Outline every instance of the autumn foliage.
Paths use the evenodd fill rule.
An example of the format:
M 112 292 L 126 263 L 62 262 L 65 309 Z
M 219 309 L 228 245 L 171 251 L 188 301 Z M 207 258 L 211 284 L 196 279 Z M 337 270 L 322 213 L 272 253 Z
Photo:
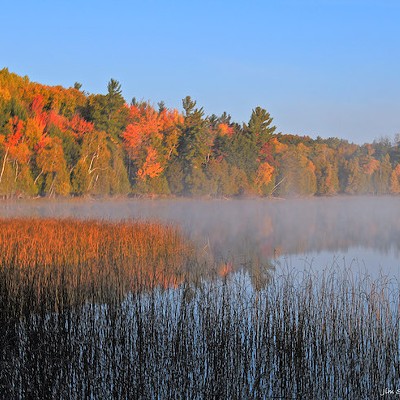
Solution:
M 183 112 L 166 108 L 162 101 L 157 109 L 149 102 L 133 100 L 129 106 L 122 96 L 120 84 L 111 78 L 107 94 L 88 94 L 80 90 L 80 83 L 70 88 L 41 85 L 3 69 L 0 73 L 0 196 L 4 198 L 42 196 L 84 196 L 127 195 L 230 196 L 254 195 L 261 196 L 298 196 L 348 194 L 375 194 L 400 193 L 398 166 L 400 159 L 400 146 L 397 140 L 384 139 L 360 146 L 338 138 L 316 139 L 278 132 L 269 113 L 261 107 L 255 107 L 248 122 L 241 125 L 233 122 L 228 114 L 205 116 L 203 111 L 188 95 L 183 101 Z

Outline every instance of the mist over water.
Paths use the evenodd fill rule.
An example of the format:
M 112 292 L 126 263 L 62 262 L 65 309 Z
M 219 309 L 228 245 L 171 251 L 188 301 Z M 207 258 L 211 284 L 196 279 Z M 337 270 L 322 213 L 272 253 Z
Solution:
M 0 314 L 6 323 L 0 324 L 0 391 L 4 398 L 130 398 L 145 399 L 194 398 L 261 398 L 342 399 L 379 398 L 384 388 L 399 388 L 400 344 L 399 306 L 400 261 L 400 199 L 388 197 L 343 197 L 288 200 L 155 200 L 50 201 L 42 200 L 0 203 L 0 217 L 26 216 L 113 220 L 139 219 L 178 224 L 197 246 L 199 254 L 212 264 L 193 263 L 204 275 L 194 280 L 190 274 L 170 285 L 158 285 L 167 274 L 164 250 L 175 255 L 176 243 L 169 247 L 159 239 L 146 246 L 142 257 L 129 259 L 130 250 L 140 246 L 134 241 L 120 247 L 119 238 L 126 238 L 126 231 L 105 229 L 91 242 L 90 230 L 79 229 L 78 240 L 68 242 L 75 235 L 64 227 L 60 230 L 46 230 L 50 224 L 32 223 L 29 231 L 3 221 L 3 230 L 15 235 L 3 248 L 0 266 Z M 239 271 L 231 274 L 213 274 L 218 263 Z M 46 246 L 52 250 L 49 264 L 39 262 Z M 91 244 L 85 252 L 79 250 L 79 243 L 87 238 Z M 158 267 L 150 268 L 151 286 L 143 273 L 149 265 Z M 138 274 L 129 274 L 136 261 Z M 142 237 L 147 238 L 150 231 L 146 228 Z
M 374 276 L 379 272 L 400 278 L 400 197 L 335 197 L 330 198 L 295 199 L 291 200 L 248 199 L 244 200 L 200 200 L 178 199 L 145 200 L 129 199 L 85 200 L 37 200 L 0 203 L 0 216 L 5 217 L 23 216 L 121 220 L 130 218 L 159 221 L 176 224 L 194 241 L 203 255 L 211 261 L 220 262 L 232 262 L 236 267 L 245 266 L 251 262 L 268 263 L 273 259 L 275 264 L 296 268 L 311 267 L 317 269 L 337 265 L 363 270 Z

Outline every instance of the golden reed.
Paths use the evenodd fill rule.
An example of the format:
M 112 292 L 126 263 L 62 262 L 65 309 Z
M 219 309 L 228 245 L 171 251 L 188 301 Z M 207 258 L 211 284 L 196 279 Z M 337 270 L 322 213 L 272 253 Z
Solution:
M 44 296 L 52 298 L 56 307 L 62 302 L 64 297 L 68 296 L 68 303 L 90 298 L 100 300 L 105 296 L 119 294 L 123 295 L 128 291 L 150 288 L 160 285 L 164 287 L 177 285 L 181 281 L 184 269 L 192 253 L 192 248 L 176 227 L 152 222 L 140 222 L 132 220 L 117 222 L 67 219 L 3 218 L 0 222 L 0 276 L 6 285 L 9 294 L 29 296 L 34 303 Z

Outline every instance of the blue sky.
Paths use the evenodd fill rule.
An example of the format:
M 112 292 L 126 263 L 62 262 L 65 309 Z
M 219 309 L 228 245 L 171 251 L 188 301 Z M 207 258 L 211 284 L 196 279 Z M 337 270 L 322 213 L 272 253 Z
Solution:
M 400 130 L 400 0 L 355 0 L 197 1 L 96 1 L 16 0 L 2 5 L 0 20 L 0 67 L 8 67 L 10 71 L 29 76 L 31 80 L 52 85 L 71 86 L 77 81 L 83 84 L 83 89 L 91 93 L 104 93 L 110 77 L 119 80 L 128 103 L 134 97 L 156 103 L 163 99 L 167 106 L 181 109 L 181 99 L 190 94 L 208 114 L 228 111 L 236 122 L 248 121 L 252 109 L 259 105 L 270 111 L 279 132 L 323 137 L 336 136 L 358 143 L 370 142 L 382 136 L 394 137 Z

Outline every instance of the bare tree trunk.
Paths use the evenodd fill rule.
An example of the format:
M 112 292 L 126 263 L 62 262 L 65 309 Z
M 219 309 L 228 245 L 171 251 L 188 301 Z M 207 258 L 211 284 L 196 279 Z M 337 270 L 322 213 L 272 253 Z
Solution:
M 43 168 L 41 171 L 34 181 L 34 184 L 36 184 L 36 183 L 39 178 L 43 173 Z
M 279 185 L 284 181 L 286 177 L 283 177 L 274 187 L 271 192 L 271 196 L 272 195 Z
M 16 170 L 15 174 L 15 178 L 14 181 L 16 182 L 18 178 L 19 170 L 19 165 L 17 161 L 15 161 L 15 172 Z
M 0 183 L 1 183 L 4 172 L 7 159 L 9 150 L 9 147 L 8 149 L 7 147 L 6 152 L 3 159 L 2 168 L 0 174 Z

